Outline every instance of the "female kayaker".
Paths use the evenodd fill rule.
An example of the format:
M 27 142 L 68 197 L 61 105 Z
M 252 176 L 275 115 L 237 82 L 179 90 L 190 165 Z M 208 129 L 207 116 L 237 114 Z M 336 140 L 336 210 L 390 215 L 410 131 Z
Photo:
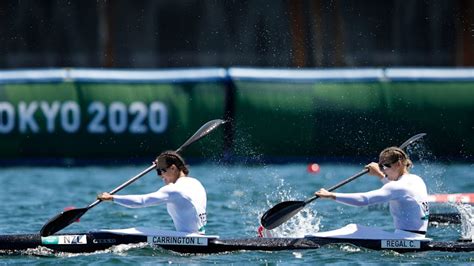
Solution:
M 156 166 L 157 174 L 164 180 L 165 185 L 155 192 L 142 195 L 112 195 L 105 192 L 98 195 L 97 199 L 105 201 L 112 201 L 120 205 L 131 208 L 138 208 L 157 205 L 165 203 L 169 214 L 173 220 L 176 230 L 181 232 L 196 233 L 204 234 L 207 221 L 206 212 L 207 197 L 205 189 L 197 179 L 188 176 L 189 171 L 182 157 L 173 151 L 165 151 L 159 155 L 154 162 Z
M 332 199 L 344 204 L 356 206 L 363 206 L 388 202 L 396 231 L 395 234 L 403 235 L 407 232 L 420 236 L 425 236 L 428 224 L 429 210 L 427 201 L 428 195 L 426 186 L 422 178 L 416 175 L 409 173 L 409 168 L 412 167 L 412 162 L 404 151 L 396 147 L 390 147 L 383 150 L 380 154 L 378 163 L 373 162 L 365 166 L 371 175 L 379 177 L 384 184 L 380 189 L 375 190 L 363 193 L 337 193 L 329 192 L 325 189 L 321 189 L 315 193 L 318 197 Z

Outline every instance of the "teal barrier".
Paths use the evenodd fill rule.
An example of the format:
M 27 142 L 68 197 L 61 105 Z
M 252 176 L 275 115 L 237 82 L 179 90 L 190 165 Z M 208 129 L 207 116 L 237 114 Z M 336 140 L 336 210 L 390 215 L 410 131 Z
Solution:
M 303 159 L 312 157 L 345 158 L 376 156 L 381 149 L 390 145 L 397 145 L 408 137 L 420 132 L 428 132 L 427 147 L 439 156 L 450 156 L 463 159 L 470 158 L 474 151 L 474 141 L 471 137 L 474 132 L 474 69 L 346 69 L 300 70 L 233 68 L 228 69 L 201 69 L 149 71 L 69 69 L 0 71 L 0 159 L 51 158 L 95 159 L 125 159 L 151 158 L 164 149 L 175 149 L 206 121 L 217 118 L 228 118 L 233 122 L 186 150 L 185 157 L 216 158 L 226 155 L 230 158 L 264 156 L 286 160 L 290 158 Z

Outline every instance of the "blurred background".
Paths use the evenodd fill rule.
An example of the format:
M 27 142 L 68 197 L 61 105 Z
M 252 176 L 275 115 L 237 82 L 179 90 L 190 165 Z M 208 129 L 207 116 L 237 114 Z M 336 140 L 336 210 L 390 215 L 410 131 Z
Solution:
M 416 133 L 427 132 L 429 146 L 440 159 L 471 160 L 474 149 L 474 37 L 474 2 L 467 0 L 317 1 L 179 1 L 163 0 L 113 1 L 5 0 L 0 3 L 0 157 L 3 162 L 57 160 L 67 163 L 83 160 L 121 159 L 130 160 L 148 159 L 161 150 L 176 148 L 206 121 L 222 117 L 230 121 L 223 129 L 185 153 L 192 158 L 222 158 L 229 160 L 260 158 L 276 161 L 324 159 L 351 160 L 360 157 L 372 157 L 383 147 L 399 144 Z
M 474 23 L 474 2 L 467 0 L 415 0 L 411 1 L 393 0 L 382 1 L 330 0 L 264 1 L 177 1 L 165 0 L 161 1 L 145 0 L 132 1 L 118 0 L 111 1 L 101 0 L 71 1 L 49 0 L 42 1 L 24 0 L 7 0 L 0 3 L 1 20 L 0 67 L 5 68 L 57 67 L 144 68 L 249 66 L 254 67 L 345 67 L 444 66 L 457 67 L 474 65 L 473 37 Z

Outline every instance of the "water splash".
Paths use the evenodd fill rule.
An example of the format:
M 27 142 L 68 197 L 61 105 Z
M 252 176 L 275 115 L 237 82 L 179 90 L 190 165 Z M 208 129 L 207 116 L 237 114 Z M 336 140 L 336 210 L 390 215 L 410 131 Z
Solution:
M 455 205 L 457 209 L 461 215 L 461 238 L 464 239 L 472 239 L 474 240 L 474 207 L 468 204 L 458 204 L 456 205 Z
M 418 141 L 407 147 L 407 152 L 412 159 L 418 159 L 425 181 L 432 186 L 428 186 L 431 194 L 442 193 L 446 191 L 445 187 L 446 187 L 442 180 L 446 172 L 446 167 L 437 167 L 433 166 L 432 162 L 437 160 L 436 156 L 426 147 L 424 141 Z M 455 204 L 454 207 L 458 210 L 461 215 L 461 238 L 466 239 L 473 239 L 474 227 L 474 210 L 472 206 L 467 204 Z
M 319 231 L 320 223 L 320 218 L 318 217 L 316 212 L 314 212 L 310 209 L 306 209 L 301 211 L 288 221 L 275 229 L 271 230 L 274 237 L 297 237 L 301 238 L 307 235 L 313 234 Z
M 298 259 L 302 259 L 303 258 L 303 254 L 300 252 L 294 252 L 291 254 L 295 257 L 294 258 Z
M 252 138 L 244 133 L 240 133 L 236 138 L 236 154 L 245 154 L 240 161 L 243 165 L 257 165 L 259 176 L 255 176 L 256 171 L 252 171 L 252 168 L 245 168 L 233 167 L 233 171 L 224 173 L 228 181 L 227 187 L 231 188 L 228 194 L 232 199 L 230 206 L 238 209 L 246 226 L 245 230 L 255 236 L 257 228 L 260 223 L 260 218 L 264 212 L 278 202 L 290 200 L 296 200 L 295 196 L 303 198 L 292 190 L 291 186 L 285 183 L 284 177 L 273 168 L 265 163 L 257 145 L 251 141 Z M 316 213 L 309 208 L 305 208 L 286 223 L 275 229 L 271 230 L 271 234 L 276 237 L 301 237 L 307 234 L 311 234 L 319 231 L 319 226 L 320 220 L 316 217 Z M 258 187 L 261 193 L 255 193 L 255 187 Z M 261 176 L 263 171 L 265 177 Z M 265 199 L 261 200 L 264 195 Z M 238 180 L 237 184 L 234 180 Z
M 12 255 L 17 254 L 33 256 L 42 257 L 52 257 L 69 258 L 85 256 L 91 256 L 99 254 L 112 253 L 125 256 L 127 255 L 127 251 L 135 249 L 142 249 L 149 246 L 145 241 L 144 243 L 128 244 L 122 244 L 110 247 L 110 248 L 93 252 L 75 253 L 58 251 L 42 246 L 34 248 L 30 248 L 26 250 L 12 251 L 6 251 L 0 252 L 1 255 Z
M 266 230 L 274 237 L 303 237 L 306 235 L 313 234 L 319 231 L 320 227 L 320 219 L 317 215 L 317 212 L 310 208 L 304 208 L 292 218 L 283 224 L 276 228 L 272 230 Z M 280 185 L 276 188 L 274 193 L 267 195 L 267 205 L 270 209 L 274 204 L 275 199 L 279 199 L 278 202 L 288 201 L 293 200 L 300 200 L 301 196 L 296 195 L 300 198 L 299 199 L 295 198 L 295 194 L 292 190 L 290 186 L 286 185 L 284 180 L 280 178 Z M 259 217 L 264 213 L 262 212 Z
M 432 163 L 438 161 L 437 157 L 433 154 L 431 150 L 427 147 L 422 138 L 407 147 L 406 150 L 407 153 L 414 163 L 413 171 L 419 173 L 422 178 L 424 179 L 428 186 L 429 192 L 433 194 L 445 192 L 444 176 L 446 172 L 446 167 L 437 167 Z

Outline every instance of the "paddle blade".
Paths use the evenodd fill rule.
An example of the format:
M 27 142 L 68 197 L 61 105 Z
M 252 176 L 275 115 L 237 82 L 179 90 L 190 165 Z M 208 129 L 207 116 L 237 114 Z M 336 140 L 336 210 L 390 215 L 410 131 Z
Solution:
M 195 134 L 188 139 L 183 145 L 176 150 L 177 153 L 181 152 L 183 149 L 196 141 L 207 135 L 215 129 L 226 122 L 227 121 L 225 121 L 221 119 L 216 119 L 208 122 L 198 129 Z
M 279 203 L 264 213 L 261 219 L 261 225 L 265 228 L 270 230 L 277 227 L 288 220 L 292 217 L 298 212 L 306 205 L 304 201 L 288 201 Z
M 48 221 L 42 228 L 40 232 L 41 237 L 42 236 L 48 236 L 53 234 L 61 230 L 77 220 L 90 208 L 85 207 L 87 208 L 82 208 L 67 210 L 62 212 Z
M 428 134 L 425 133 L 420 133 L 418 134 L 413 136 L 398 147 L 401 149 L 404 149 L 411 144 L 421 138 L 425 136 L 426 135 Z

